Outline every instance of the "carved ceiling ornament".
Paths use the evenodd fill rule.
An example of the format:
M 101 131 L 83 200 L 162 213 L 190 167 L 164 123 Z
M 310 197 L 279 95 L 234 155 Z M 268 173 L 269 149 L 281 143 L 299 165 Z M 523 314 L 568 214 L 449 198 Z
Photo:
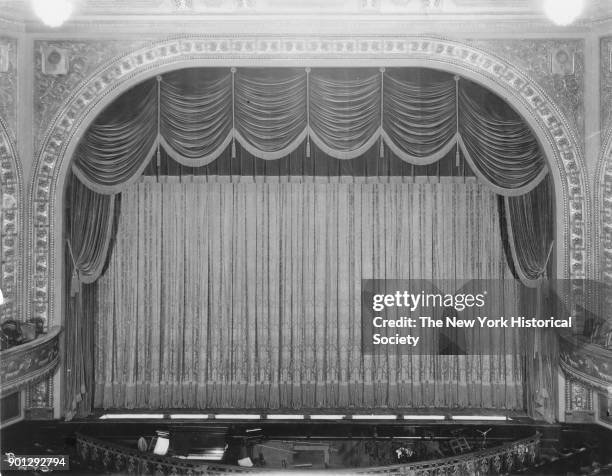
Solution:
M 0 268 L 0 287 L 6 300 L 2 307 L 2 319 L 21 319 L 25 314 L 21 308 L 21 295 L 23 252 L 23 239 L 19 236 L 22 232 L 22 191 L 23 183 L 21 167 L 13 142 L 9 135 L 9 130 L 4 120 L 0 115 L 0 191 L 1 195 L 0 210 L 0 235 L 2 254 L 2 264 Z
M 47 321 L 61 323 L 61 309 L 55 308 L 61 279 L 59 265 L 63 248 L 61 240 L 62 187 L 70 159 L 80 136 L 102 108 L 131 86 L 147 78 L 168 70 L 214 63 L 230 66 L 247 63 L 260 66 L 280 60 L 309 66 L 318 61 L 352 60 L 352 65 L 425 66 L 452 71 L 484 84 L 500 94 L 522 113 L 535 131 L 547 154 L 552 169 L 560 205 L 558 215 L 559 273 L 566 277 L 585 278 L 587 274 L 588 231 L 585 222 L 590 206 L 582 152 L 573 130 L 560 110 L 537 83 L 519 69 L 495 55 L 461 42 L 430 37 L 201 37 L 188 36 L 158 41 L 118 57 L 100 67 L 70 93 L 54 116 L 43 138 L 30 185 L 28 249 L 32 252 L 27 275 L 29 280 L 31 314 Z

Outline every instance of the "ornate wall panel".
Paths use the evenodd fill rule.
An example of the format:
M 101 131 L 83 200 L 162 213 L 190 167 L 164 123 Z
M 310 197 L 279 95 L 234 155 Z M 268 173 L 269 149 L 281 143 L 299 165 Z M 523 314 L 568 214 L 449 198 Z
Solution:
M 35 41 L 34 46 L 35 71 L 34 86 L 35 90 L 34 121 L 35 151 L 38 152 L 45 131 L 64 102 L 84 80 L 93 74 L 95 70 L 117 56 L 120 52 L 142 46 L 146 42 L 112 41 L 95 41 Z M 51 48 L 56 48 L 60 51 L 65 51 L 67 56 L 67 74 L 55 74 L 42 71 L 43 53 Z
M 563 198 L 560 207 L 559 237 L 564 239 L 561 274 L 578 278 L 586 277 L 588 232 L 585 223 L 589 210 L 588 185 L 585 181 L 580 140 L 575 133 L 574 118 L 568 121 L 562 109 L 570 106 L 559 106 L 538 82 L 519 68 L 499 56 L 473 46 L 454 41 L 427 37 L 183 37 L 157 41 L 142 47 L 135 46 L 124 54 L 106 62 L 101 57 L 112 57 L 119 48 L 119 43 L 112 43 L 105 55 L 93 51 L 104 45 L 86 42 L 57 44 L 74 52 L 92 51 L 97 59 L 80 64 L 76 75 L 50 81 L 37 69 L 38 92 L 49 91 L 48 105 L 39 107 L 38 125 L 40 149 L 30 187 L 30 232 L 28 249 L 32 250 L 28 275 L 33 315 L 59 323 L 61 316 L 55 302 L 57 287 L 61 282 L 56 261 L 62 249 L 57 224 L 62 210 L 60 186 L 79 135 L 87 126 L 100 106 L 108 103 L 131 85 L 164 70 L 215 61 L 227 65 L 249 62 L 255 65 L 271 64 L 276 60 L 289 60 L 294 63 L 308 65 L 320 60 L 353 60 L 353 64 L 430 66 L 455 71 L 485 84 L 503 95 L 523 114 L 532 126 L 548 153 L 550 162 L 559 180 L 556 186 Z M 71 57 L 71 71 L 75 61 Z
M 14 144 L 16 141 L 16 137 L 15 133 L 17 120 L 17 95 L 18 91 L 17 58 L 17 40 L 14 38 L 0 36 L 0 115 L 8 126 L 9 136 Z
M 519 67 L 536 81 L 562 111 L 580 138 L 580 144 L 584 151 L 584 41 L 577 39 L 564 40 L 548 39 L 526 39 L 524 40 L 481 40 L 470 42 L 475 45 L 494 52 Z
M 593 421 L 593 391 L 580 380 L 575 380 L 572 375 L 566 373 L 565 388 L 565 421 L 573 423 L 589 423 Z

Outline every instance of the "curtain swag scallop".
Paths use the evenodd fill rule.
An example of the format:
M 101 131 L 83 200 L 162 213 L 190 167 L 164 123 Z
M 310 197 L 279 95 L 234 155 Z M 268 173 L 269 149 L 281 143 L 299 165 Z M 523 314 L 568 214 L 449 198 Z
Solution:
M 310 155 L 311 142 L 332 158 L 351 159 L 362 155 L 378 142 L 381 157 L 386 147 L 404 161 L 417 165 L 426 165 L 438 161 L 455 148 L 457 157 L 462 154 L 478 177 L 493 191 L 503 196 L 519 196 L 533 190 L 548 173 L 544 157 L 527 124 L 509 107 L 502 114 L 487 102 L 492 95 L 470 81 L 441 72 L 428 82 L 411 73 L 419 69 L 400 68 L 346 72 L 322 69 L 202 69 L 168 73 L 143 83 L 127 93 L 129 105 L 111 114 L 102 114 L 88 130 L 77 151 L 73 167 L 74 174 L 91 190 L 104 194 L 117 194 L 137 180 L 153 156 L 163 147 L 173 159 L 184 166 L 199 167 L 213 162 L 230 144 L 235 157 L 236 141 L 253 156 L 267 160 L 279 159 L 294 151 L 305 141 L 306 157 Z

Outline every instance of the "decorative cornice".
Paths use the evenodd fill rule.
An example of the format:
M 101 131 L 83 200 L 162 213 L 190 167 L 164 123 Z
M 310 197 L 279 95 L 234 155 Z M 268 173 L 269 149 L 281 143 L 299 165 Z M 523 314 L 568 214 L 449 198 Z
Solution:
M 54 370 L 59 362 L 59 339 L 61 328 L 56 327 L 46 335 L 39 337 L 33 341 L 2 351 L 0 357 L 0 380 L 1 396 L 3 397 L 20 389 L 29 384 L 40 380 Z
M 107 103 L 129 85 L 153 75 L 160 71 L 213 60 L 227 64 L 248 60 L 260 66 L 270 61 L 286 59 L 306 65 L 317 60 L 353 60 L 355 65 L 364 60 L 380 64 L 417 64 L 450 69 L 478 78 L 502 91 L 509 102 L 524 112 L 539 138 L 553 156 L 548 158 L 561 182 L 556 184 L 563 199 L 560 209 L 559 237 L 564 237 L 563 276 L 586 278 L 586 257 L 588 238 L 585 222 L 589 207 L 588 184 L 585 180 L 582 154 L 578 139 L 561 110 L 537 82 L 519 68 L 496 55 L 470 45 L 441 38 L 376 36 L 368 37 L 213 37 L 189 36 L 158 41 L 126 53 L 100 65 L 65 97 L 61 106 L 48 122 L 49 126 L 42 138 L 40 152 L 37 157 L 30 190 L 31 216 L 30 250 L 32 248 L 30 295 L 34 316 L 61 319 L 54 307 L 55 286 L 60 282 L 55 266 L 55 257 L 61 248 L 55 249 L 57 214 L 61 213 L 60 194 L 55 190 L 63 170 L 62 163 L 67 161 L 81 131 L 89 124 L 85 122 L 98 105 Z
M 23 183 L 21 166 L 12 140 L 9 136 L 8 127 L 0 116 L 0 188 L 2 192 L 0 232 L 0 236 L 2 251 L 1 256 L 2 262 L 1 266 L 0 285 L 6 300 L 2 310 L 3 318 L 19 319 L 24 315 L 22 294 L 23 276 L 23 257 L 24 241 L 22 217 L 23 213 L 22 189 Z

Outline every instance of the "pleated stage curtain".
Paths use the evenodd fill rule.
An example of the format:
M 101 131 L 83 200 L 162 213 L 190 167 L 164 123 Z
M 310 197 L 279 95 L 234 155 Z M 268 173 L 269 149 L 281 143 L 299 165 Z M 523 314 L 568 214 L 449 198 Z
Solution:
M 517 289 L 504 257 L 496 195 L 477 182 L 414 183 L 408 179 L 328 177 L 324 178 L 220 177 L 161 178 L 161 183 L 147 176 L 124 191 L 115 246 L 106 272 L 98 281 L 95 308 L 95 408 L 253 408 L 262 409 L 444 407 L 523 409 L 524 368 L 519 334 L 508 334 L 495 345 L 496 355 L 400 355 L 395 348 L 375 357 L 361 353 L 361 278 L 456 278 L 458 289 L 465 279 L 506 279 L 508 306 L 515 305 Z M 475 333 L 467 337 L 474 346 L 484 337 Z

